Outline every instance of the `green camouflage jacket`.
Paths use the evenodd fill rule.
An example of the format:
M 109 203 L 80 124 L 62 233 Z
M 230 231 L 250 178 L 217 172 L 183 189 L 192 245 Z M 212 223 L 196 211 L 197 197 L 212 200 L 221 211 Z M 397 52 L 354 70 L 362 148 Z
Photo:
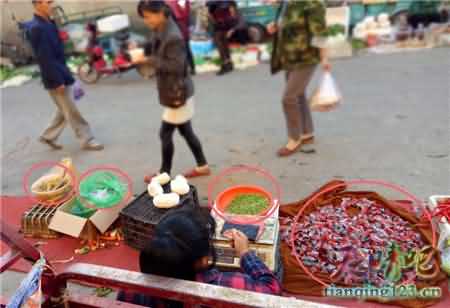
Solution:
M 283 0 L 278 10 L 276 22 L 277 22 L 278 30 L 274 37 L 274 42 L 272 55 L 271 68 L 272 73 L 274 74 L 281 70 L 293 70 L 309 64 L 315 64 L 320 62 L 320 53 L 318 48 L 312 46 L 312 41 L 313 37 L 323 35 L 326 29 L 325 14 L 325 6 L 321 0 L 306 0 L 301 1 L 293 0 Z

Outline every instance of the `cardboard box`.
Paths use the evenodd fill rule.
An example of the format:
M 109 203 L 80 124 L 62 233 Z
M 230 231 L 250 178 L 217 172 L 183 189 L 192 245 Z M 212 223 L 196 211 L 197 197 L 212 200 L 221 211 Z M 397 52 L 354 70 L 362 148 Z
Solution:
M 88 218 L 85 218 L 71 214 L 70 210 L 77 199 L 73 198 L 63 205 L 58 208 L 49 226 L 49 229 L 74 237 L 89 240 L 97 240 L 97 237 L 107 231 L 107 230 L 117 219 L 121 210 L 125 205 L 121 206 L 117 206 L 110 209 L 98 210 Z

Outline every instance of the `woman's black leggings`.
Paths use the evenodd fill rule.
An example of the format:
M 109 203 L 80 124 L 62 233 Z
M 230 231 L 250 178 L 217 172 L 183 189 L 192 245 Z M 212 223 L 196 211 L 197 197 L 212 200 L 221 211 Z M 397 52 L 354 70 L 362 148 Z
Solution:
M 207 164 L 207 162 L 203 152 L 202 146 L 198 138 L 193 131 L 191 121 L 178 125 L 162 121 L 160 132 L 160 136 L 162 147 L 162 163 L 160 173 L 166 172 L 170 174 L 171 171 L 174 152 L 173 134 L 176 128 L 178 128 L 179 133 L 186 141 L 188 145 L 194 156 L 198 166 L 203 166 Z

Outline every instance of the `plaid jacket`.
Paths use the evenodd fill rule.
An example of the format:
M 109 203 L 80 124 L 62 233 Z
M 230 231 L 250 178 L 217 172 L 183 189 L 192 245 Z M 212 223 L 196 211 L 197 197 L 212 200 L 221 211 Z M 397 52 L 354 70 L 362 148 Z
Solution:
M 203 273 L 198 274 L 196 278 L 197 282 L 202 282 L 217 285 L 239 289 L 251 291 L 277 295 L 281 293 L 281 287 L 280 283 L 271 271 L 267 267 L 253 252 L 250 252 L 241 257 L 241 268 L 243 272 L 221 272 L 216 269 L 213 269 Z
M 277 295 L 281 294 L 281 285 L 275 276 L 267 267 L 253 252 L 250 252 L 241 257 L 241 268 L 243 272 L 221 272 L 216 269 L 212 269 L 198 274 L 196 280 L 199 282 L 251 291 Z M 175 302 L 163 301 L 156 298 L 151 298 L 143 295 L 125 291 L 119 291 L 118 300 L 149 307 L 157 307 L 155 308 L 170 307 Z
M 272 56 L 271 67 L 272 73 L 274 74 L 281 70 L 291 70 L 299 68 L 305 65 L 317 64 L 320 60 L 320 53 L 318 48 L 312 46 L 312 40 L 314 36 L 322 36 L 326 29 L 325 12 L 325 6 L 321 0 L 295 1 L 291 1 L 283 0 L 278 10 L 277 16 L 278 30 L 274 38 L 273 52 Z

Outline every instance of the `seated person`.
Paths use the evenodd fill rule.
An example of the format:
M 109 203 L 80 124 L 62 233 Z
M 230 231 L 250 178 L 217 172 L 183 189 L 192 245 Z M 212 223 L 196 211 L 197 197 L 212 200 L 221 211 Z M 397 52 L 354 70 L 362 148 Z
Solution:
M 215 221 L 209 213 L 199 209 L 192 209 L 186 210 L 182 209 L 171 213 L 161 220 L 155 230 L 154 237 L 145 250 L 140 253 L 140 268 L 143 273 L 201 282 L 228 287 L 276 295 L 281 293 L 281 285 L 275 276 L 267 267 L 253 252 L 249 251 L 248 240 L 244 234 L 237 230 L 230 232 L 234 242 L 235 253 L 240 256 L 241 272 L 221 272 L 215 268 L 216 255 L 212 241 L 216 228 Z M 182 303 L 139 295 L 120 291 L 118 300 L 154 307 L 183 307 Z
M 249 39 L 247 26 L 245 20 L 239 12 L 236 1 L 228 0 L 225 1 L 221 0 L 208 0 L 206 4 L 208 11 L 209 20 L 213 28 L 213 36 L 215 45 L 217 46 L 222 64 L 221 68 L 217 75 L 222 75 L 231 72 L 234 68 L 231 58 L 231 53 L 228 45 L 230 41 L 237 41 L 241 43 L 248 42 Z
M 430 1 L 412 1 L 409 12 L 408 21 L 409 24 L 416 28 L 421 24 L 426 27 L 432 23 L 444 23 L 448 22 L 448 10 L 445 9 L 444 1 L 440 0 L 436 0 Z

